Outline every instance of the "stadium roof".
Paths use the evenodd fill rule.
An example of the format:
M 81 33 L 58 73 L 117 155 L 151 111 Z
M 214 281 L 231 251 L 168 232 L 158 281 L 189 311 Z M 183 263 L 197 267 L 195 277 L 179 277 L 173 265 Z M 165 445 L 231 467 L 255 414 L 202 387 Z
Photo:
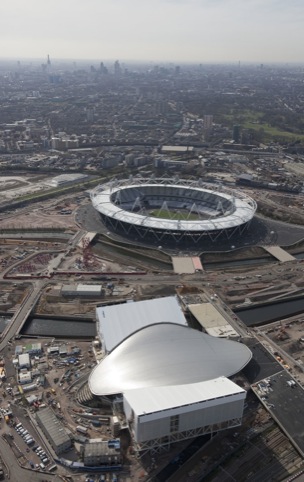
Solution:
M 136 331 L 146 326 L 162 322 L 170 322 L 178 324 L 186 325 L 187 323 L 180 306 L 175 296 L 171 296 L 156 299 L 125 303 L 96 308 L 97 317 L 99 321 L 99 328 L 105 347 L 105 351 L 109 352 L 122 341 Z
M 250 360 L 252 355 L 250 350 L 243 344 L 231 341 L 215 338 L 188 327 L 171 323 L 161 323 L 148 326 L 139 330 L 125 340 L 119 345 L 98 365 L 93 370 L 89 378 L 89 386 L 92 393 L 101 396 L 123 393 L 127 390 L 147 387 L 151 387 L 188 384 L 205 381 L 224 376 L 228 377 L 240 371 Z
M 115 192 L 127 188 L 136 190 L 145 187 L 155 186 L 156 181 L 146 180 L 146 184 L 140 183 L 134 180 L 128 184 L 126 180 L 124 186 L 121 181 L 119 185 L 100 185 L 91 192 L 91 198 L 94 208 L 104 215 L 117 221 L 151 229 L 155 229 L 183 231 L 210 231 L 233 228 L 251 220 L 256 210 L 256 203 L 250 198 L 243 193 L 237 192 L 225 192 L 223 187 L 221 191 L 213 189 L 204 188 L 192 185 L 170 184 L 170 188 L 184 189 L 183 198 L 186 192 L 200 191 L 223 200 L 229 200 L 233 203 L 234 209 L 232 213 L 219 216 L 211 219 L 197 220 L 162 219 L 148 215 L 144 215 L 124 209 L 119 205 L 114 204 L 111 200 Z M 167 184 L 162 184 L 159 186 L 165 188 Z
M 225 377 L 221 377 L 211 380 L 198 383 L 173 386 L 141 388 L 141 389 L 128 390 L 124 393 L 124 397 L 132 408 L 136 415 L 147 414 L 159 411 L 164 411 L 176 407 L 185 406 L 205 401 L 236 394 L 245 394 L 245 390 L 240 387 L 230 380 Z

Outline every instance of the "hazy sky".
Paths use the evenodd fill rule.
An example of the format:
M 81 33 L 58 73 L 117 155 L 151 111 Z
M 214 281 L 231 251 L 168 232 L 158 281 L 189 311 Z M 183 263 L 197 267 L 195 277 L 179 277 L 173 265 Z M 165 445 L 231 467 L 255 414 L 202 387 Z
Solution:
M 0 0 L 0 58 L 45 58 L 49 52 L 51 58 L 96 59 L 105 61 L 109 59 L 165 61 L 182 62 L 234 62 L 240 61 L 267 62 L 304 62 L 303 46 L 304 42 L 304 0 L 118 0 Z

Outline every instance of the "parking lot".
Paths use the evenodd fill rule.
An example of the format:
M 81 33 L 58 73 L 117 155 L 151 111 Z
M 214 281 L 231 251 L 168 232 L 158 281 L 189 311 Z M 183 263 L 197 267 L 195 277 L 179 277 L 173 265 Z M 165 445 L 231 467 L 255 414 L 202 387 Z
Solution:
M 255 392 L 274 419 L 284 431 L 294 442 L 297 446 L 299 451 L 304 455 L 304 416 L 303 412 L 304 398 L 304 391 L 296 381 L 285 371 L 280 372 L 261 381 L 252 387 Z

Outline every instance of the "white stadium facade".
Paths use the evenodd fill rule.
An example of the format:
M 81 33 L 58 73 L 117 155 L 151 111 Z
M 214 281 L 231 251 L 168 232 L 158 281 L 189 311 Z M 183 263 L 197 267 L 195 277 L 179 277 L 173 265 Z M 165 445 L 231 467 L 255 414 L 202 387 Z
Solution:
M 255 213 L 257 206 L 254 200 L 242 192 L 205 183 L 200 180 L 182 180 L 175 178 L 148 179 L 137 177 L 126 180 L 116 180 L 106 184 L 100 185 L 91 192 L 91 200 L 94 207 L 100 214 L 102 220 L 107 229 L 123 236 L 142 241 L 158 243 L 186 243 L 197 244 L 207 236 L 212 242 L 223 236 L 228 239 L 237 234 L 242 234 L 248 227 Z
M 120 403 L 123 408 L 126 423 L 131 433 L 135 449 L 139 452 L 156 451 L 175 442 L 237 426 L 241 424 L 246 395 L 246 391 L 228 378 L 236 374 L 244 368 L 252 357 L 251 351 L 243 344 L 233 341 L 219 339 L 193 329 L 188 326 L 176 296 L 172 296 L 152 300 L 127 303 L 97 308 L 97 316 L 102 346 L 106 356 L 91 372 L 88 382 L 88 388 L 95 400 L 102 399 L 113 402 L 113 407 Z

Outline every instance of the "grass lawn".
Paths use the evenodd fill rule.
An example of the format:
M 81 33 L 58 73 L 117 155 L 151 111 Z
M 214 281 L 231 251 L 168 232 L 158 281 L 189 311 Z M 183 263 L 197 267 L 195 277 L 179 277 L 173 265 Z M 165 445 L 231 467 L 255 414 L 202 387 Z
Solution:
M 287 131 L 282 130 L 274 126 L 261 122 L 261 118 L 263 117 L 263 113 L 249 110 L 241 110 L 231 114 L 227 114 L 223 116 L 226 120 L 235 124 L 239 124 L 243 129 L 248 129 L 256 131 L 263 129 L 265 137 L 271 140 L 277 138 L 283 139 L 285 137 L 286 141 L 299 140 L 304 141 L 304 135 Z
M 250 129 L 258 131 L 263 128 L 264 134 L 265 136 L 271 138 L 285 138 L 290 141 L 291 140 L 299 140 L 303 141 L 304 139 L 304 135 L 299 134 L 281 130 L 281 129 L 271 126 L 267 124 L 259 123 L 258 124 L 250 122 L 246 122 L 241 126 L 246 129 Z

